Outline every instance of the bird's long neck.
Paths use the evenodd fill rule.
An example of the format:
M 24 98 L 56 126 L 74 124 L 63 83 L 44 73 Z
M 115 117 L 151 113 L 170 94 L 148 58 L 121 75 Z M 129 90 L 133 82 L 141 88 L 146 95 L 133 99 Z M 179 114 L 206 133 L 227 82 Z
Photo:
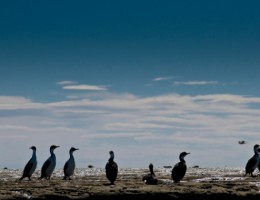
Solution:
M 154 169 L 150 168 L 150 173 L 153 175 L 155 175 L 153 170 Z
M 109 162 L 113 162 L 114 160 L 114 156 L 115 155 L 111 154 L 109 160 Z
M 70 159 L 74 159 L 73 152 L 71 150 L 69 153 L 70 155 Z
M 182 163 L 185 163 L 184 157 L 186 156 L 180 156 L 179 158 Z
M 50 151 L 51 157 L 55 157 L 54 150 L 55 149 L 51 149 Z
M 32 157 L 32 159 L 36 159 L 36 150 L 33 150 Z

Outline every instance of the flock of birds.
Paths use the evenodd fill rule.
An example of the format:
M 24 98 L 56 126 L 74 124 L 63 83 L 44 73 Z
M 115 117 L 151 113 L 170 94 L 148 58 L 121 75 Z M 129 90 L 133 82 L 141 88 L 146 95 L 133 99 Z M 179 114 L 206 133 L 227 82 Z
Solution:
M 52 145 L 50 148 L 50 156 L 44 163 L 41 169 L 41 175 L 38 179 L 46 178 L 44 179 L 50 180 L 50 178 L 55 168 L 56 164 L 56 157 L 54 153 L 54 150 L 60 146 Z M 110 157 L 107 163 L 105 168 L 106 170 L 106 176 L 110 182 L 110 184 L 114 184 L 115 181 L 117 177 L 118 171 L 118 167 L 116 162 L 114 162 L 114 151 L 109 151 Z M 34 146 L 33 146 L 29 148 L 33 150 L 33 151 L 31 159 L 28 161 L 24 168 L 22 176 L 19 180 L 22 180 L 27 177 L 31 181 L 31 177 L 35 170 L 37 165 L 36 151 L 36 147 Z M 64 173 L 64 177 L 63 180 L 71 179 L 70 177 L 74 174 L 75 166 L 75 160 L 73 154 L 74 151 L 79 150 L 79 149 L 72 147 L 69 152 L 70 156 L 70 157 L 66 162 L 63 169 Z
M 50 176 L 51 177 L 56 165 L 56 157 L 53 151 L 60 146 L 52 145 L 50 148 L 50 156 L 44 163 L 41 169 L 41 176 L 38 178 L 41 179 L 46 178 L 44 179 L 50 180 Z M 180 161 L 173 167 L 172 172 L 172 178 L 175 183 L 180 182 L 184 176 L 186 172 L 187 168 L 186 163 L 184 157 L 190 153 L 182 152 L 179 157 Z M 112 186 L 117 178 L 118 172 L 118 166 L 114 159 L 114 151 L 109 151 L 110 157 L 105 167 L 106 176 L 109 181 Z M 24 168 L 22 176 L 19 180 L 23 180 L 25 178 L 31 179 L 31 177 L 35 170 L 37 165 L 36 150 L 36 146 L 29 147 L 33 151 L 31 159 L 27 163 Z M 63 180 L 67 180 L 67 179 L 71 180 L 71 176 L 74 174 L 75 166 L 75 160 L 73 154 L 73 152 L 80 149 L 72 147 L 69 152 L 70 157 L 66 162 L 63 168 L 64 175 Z M 158 181 L 154 173 L 152 164 L 149 164 L 150 173 L 143 176 L 143 181 L 147 184 L 157 184 Z
M 55 168 L 56 164 L 56 157 L 53 151 L 60 146 L 52 145 L 50 148 L 50 156 L 44 163 L 41 169 L 41 175 L 39 179 L 45 178 L 45 179 L 49 180 Z M 174 165 L 172 170 L 171 177 L 174 183 L 178 183 L 182 180 L 185 175 L 187 167 L 184 157 L 191 153 L 183 152 L 179 156 L 180 162 Z M 109 151 L 110 157 L 105 167 L 106 176 L 109 181 L 111 185 L 114 184 L 118 174 L 118 166 L 114 159 L 114 151 Z M 253 149 L 254 149 L 254 153 L 253 157 L 249 159 L 246 165 L 245 170 L 245 176 L 248 174 L 252 176 L 256 168 L 260 169 L 260 145 L 256 144 Z M 31 177 L 35 170 L 37 165 L 36 152 L 36 148 L 37 147 L 33 146 L 29 148 L 33 150 L 32 156 L 24 168 L 22 176 L 19 180 L 21 180 L 27 177 L 31 181 Z M 70 157 L 66 162 L 63 169 L 64 173 L 64 180 L 71 179 L 70 177 L 74 174 L 75 166 L 75 160 L 73 154 L 73 152 L 80 149 L 72 147 L 69 152 Z M 152 162 L 149 166 L 150 173 L 145 175 L 142 180 L 147 184 L 155 184 L 159 183 L 153 170 L 153 166 Z

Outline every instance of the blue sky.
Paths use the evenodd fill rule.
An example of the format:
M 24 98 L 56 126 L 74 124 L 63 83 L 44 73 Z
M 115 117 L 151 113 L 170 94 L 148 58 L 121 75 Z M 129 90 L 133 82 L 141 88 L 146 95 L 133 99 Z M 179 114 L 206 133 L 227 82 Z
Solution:
M 48 148 L 53 144 L 62 146 L 57 151 L 58 167 L 62 167 L 68 157 L 68 151 L 71 146 L 81 148 L 75 154 L 78 166 L 83 168 L 89 164 L 99 167 L 103 167 L 108 158 L 108 150 L 114 150 L 118 164 L 122 167 L 143 167 L 153 162 L 155 166 L 172 165 L 177 162 L 179 153 L 183 151 L 192 152 L 187 159 L 188 165 L 212 166 L 243 166 L 252 154 L 253 145 L 259 140 L 260 94 L 260 17 L 258 1 L 144 1 L 49 1 L 15 1 L 0 1 L 0 149 L 1 167 L 22 168 L 32 153 L 28 148 L 33 145 L 37 146 L 39 168 L 49 155 Z M 238 146 L 237 141 L 242 139 L 248 141 L 247 145 Z

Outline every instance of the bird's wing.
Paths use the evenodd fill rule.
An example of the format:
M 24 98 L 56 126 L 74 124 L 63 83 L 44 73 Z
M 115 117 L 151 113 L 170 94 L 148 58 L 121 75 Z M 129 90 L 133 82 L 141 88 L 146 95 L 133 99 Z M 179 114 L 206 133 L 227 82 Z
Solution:
M 25 167 L 23 173 L 25 174 L 23 175 L 28 175 L 33 165 L 33 164 L 32 160 L 29 160 Z
M 186 172 L 187 167 L 186 167 L 185 163 L 183 166 L 183 164 L 179 162 L 180 163 L 178 163 L 173 167 L 172 172 L 172 177 L 177 177 L 181 180 L 184 176 Z
M 255 169 L 253 169 L 255 161 L 254 157 L 253 157 L 249 159 L 246 165 L 246 172 L 250 172 L 249 173 L 253 170 Z
M 50 164 L 50 159 L 47 159 L 43 165 L 41 171 L 42 174 L 45 173 Z
M 178 162 L 177 164 L 175 164 L 172 170 L 172 174 L 178 173 L 179 169 L 178 171 L 179 167 L 178 168 L 179 164 Z
M 113 162 L 113 167 L 117 170 L 118 170 L 118 166 L 116 162 Z
M 64 168 L 64 171 L 65 173 L 68 167 L 68 160 L 65 164 L 63 170 Z

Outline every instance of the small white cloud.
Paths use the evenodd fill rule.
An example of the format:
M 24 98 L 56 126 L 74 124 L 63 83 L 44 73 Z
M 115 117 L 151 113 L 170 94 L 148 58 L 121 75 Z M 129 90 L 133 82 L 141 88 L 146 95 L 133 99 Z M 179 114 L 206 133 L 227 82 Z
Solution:
M 67 85 L 62 87 L 63 89 L 70 90 L 86 90 L 99 91 L 103 91 L 107 90 L 107 88 L 103 86 L 91 85 L 87 85 L 83 84 L 81 85 Z
M 175 81 L 174 84 L 175 85 L 188 85 L 192 86 L 197 85 L 216 85 L 220 83 L 217 81 L 193 81 L 179 82 Z
M 71 85 L 78 84 L 78 82 L 74 81 L 60 81 L 56 83 L 59 85 Z
M 158 78 L 154 78 L 153 81 L 160 81 L 171 80 L 175 78 L 173 77 L 156 77 Z
M 154 85 L 149 83 L 144 85 L 146 86 L 144 87 L 152 87 Z

